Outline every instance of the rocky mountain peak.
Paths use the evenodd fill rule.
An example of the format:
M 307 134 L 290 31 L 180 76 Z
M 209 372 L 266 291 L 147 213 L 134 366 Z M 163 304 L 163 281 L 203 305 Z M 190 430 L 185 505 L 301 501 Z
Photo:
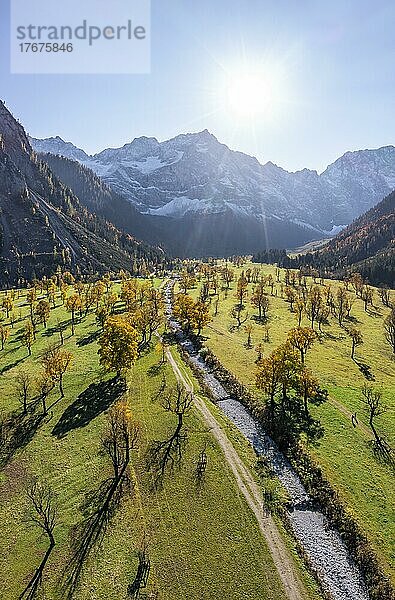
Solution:
M 0 100 L 0 147 L 14 160 L 16 164 L 20 164 L 21 153 L 30 155 L 32 149 L 24 129 L 20 123 L 16 120 L 7 108 L 4 102 Z

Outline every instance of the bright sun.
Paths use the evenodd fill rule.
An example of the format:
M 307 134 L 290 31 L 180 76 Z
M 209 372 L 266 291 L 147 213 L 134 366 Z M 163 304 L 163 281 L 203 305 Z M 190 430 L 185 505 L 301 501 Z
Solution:
M 257 70 L 255 71 L 242 71 L 228 77 L 227 93 L 227 103 L 230 111 L 240 117 L 255 117 L 270 113 L 276 108 L 276 104 L 281 100 L 279 81 L 278 75 L 268 70 Z

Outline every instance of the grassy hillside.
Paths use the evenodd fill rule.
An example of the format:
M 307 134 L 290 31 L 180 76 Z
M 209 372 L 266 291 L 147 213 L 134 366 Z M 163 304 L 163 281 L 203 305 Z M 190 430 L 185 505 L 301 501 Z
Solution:
M 73 597 L 78 599 L 119 600 L 129 598 L 128 587 L 133 581 L 138 567 L 138 550 L 147 542 L 151 561 L 148 591 L 158 590 L 160 599 L 253 599 L 260 597 L 276 600 L 285 599 L 279 577 L 254 517 L 241 494 L 219 448 L 193 407 L 184 418 L 189 437 L 180 467 L 165 478 L 163 488 L 155 489 L 146 468 L 146 452 L 149 441 L 165 439 L 174 429 L 176 416 L 165 412 L 159 401 L 154 401 L 165 373 L 169 384 L 174 384 L 174 377 L 168 365 L 160 365 L 160 350 L 151 349 L 143 354 L 129 374 L 127 400 L 135 419 L 140 422 L 142 434 L 138 450 L 132 452 L 132 471 L 133 491 L 127 492 L 109 523 L 101 544 L 94 547 L 83 566 L 81 581 Z M 57 525 L 54 532 L 56 544 L 43 575 L 43 597 L 54 600 L 66 597 L 61 579 L 70 569 L 71 543 L 84 534 L 80 524 L 92 510 L 92 500 L 99 498 L 100 485 L 111 473 L 109 458 L 102 452 L 101 443 L 108 409 L 123 394 L 120 385 L 99 367 L 97 352 L 97 325 L 91 312 L 76 325 L 75 335 L 71 337 L 70 314 L 65 311 L 58 294 L 46 328 L 40 325 L 30 358 L 21 342 L 22 328 L 29 312 L 25 291 L 15 300 L 17 319 L 0 357 L 0 408 L 3 417 L 12 418 L 15 426 L 23 420 L 22 432 L 10 453 L 4 454 L 0 478 L 0 571 L 3 598 L 18 598 L 45 553 L 48 543 L 37 527 L 27 520 L 29 505 L 26 492 L 34 476 L 51 486 L 56 495 Z M 47 399 L 52 406 L 44 419 L 39 418 L 41 405 L 32 406 L 27 417 L 23 419 L 15 390 L 16 374 L 21 367 L 36 377 L 40 369 L 40 359 L 45 347 L 59 339 L 56 329 L 58 319 L 66 325 L 64 347 L 73 353 L 72 369 L 64 377 L 65 397 L 60 400 L 56 390 Z M 206 446 L 208 462 L 204 485 L 198 489 L 194 474 L 199 453 Z M 254 464 L 255 458 L 250 447 L 238 436 L 237 443 L 247 462 Z M 305 573 L 306 600 L 317 598 L 314 586 Z
M 384 567 L 395 581 L 395 546 L 395 517 L 394 472 L 392 466 L 374 456 L 371 444 L 373 438 L 364 406 L 361 400 L 361 389 L 366 382 L 382 390 L 384 404 L 389 408 L 377 421 L 377 427 L 394 447 L 395 437 L 395 362 L 384 336 L 383 321 L 390 310 L 383 306 L 375 290 L 373 305 L 365 312 L 362 300 L 356 297 L 350 285 L 350 294 L 354 301 L 351 313 L 352 320 L 344 322 L 345 327 L 340 327 L 335 318 L 330 315 L 328 324 L 324 325 L 318 340 L 308 352 L 306 363 L 329 392 L 329 401 L 312 411 L 321 419 L 325 429 L 325 435 L 317 447 L 311 447 L 310 451 L 323 467 L 324 471 L 368 536 Z M 281 287 L 284 283 L 284 273 L 282 269 L 279 283 L 275 283 L 272 296 L 268 286 L 269 304 L 267 323 L 256 322 L 257 310 L 249 303 L 253 285 L 249 284 L 245 305 L 248 318 L 240 328 L 235 327 L 236 321 L 229 313 L 237 301 L 235 297 L 236 280 L 227 293 L 223 289 L 219 291 L 218 314 L 214 317 L 216 300 L 212 295 L 210 311 L 213 319 L 203 330 L 204 343 L 216 354 L 223 364 L 256 394 L 263 395 L 255 388 L 256 346 L 262 344 L 263 353 L 267 355 L 286 339 L 288 331 L 297 325 L 296 314 L 290 311 L 290 305 L 281 295 Z M 356 349 L 355 362 L 351 358 L 351 340 L 345 329 L 351 325 L 361 330 L 365 342 Z M 261 275 L 271 274 L 276 282 L 275 266 L 262 266 Z M 335 295 L 341 282 L 325 281 L 322 291 L 330 284 Z M 200 292 L 202 283 L 198 281 L 196 287 L 187 292 L 196 298 Z M 248 334 L 244 326 L 252 324 L 251 347 L 247 346 Z M 356 412 L 360 425 L 354 429 L 351 422 L 351 414 Z M 308 326 L 308 318 L 303 316 L 302 326 Z M 241 274 L 242 266 L 235 270 L 236 276 Z M 270 341 L 265 341 L 267 325 Z M 245 264 L 244 269 L 256 266 Z M 308 286 L 313 282 L 309 277 Z

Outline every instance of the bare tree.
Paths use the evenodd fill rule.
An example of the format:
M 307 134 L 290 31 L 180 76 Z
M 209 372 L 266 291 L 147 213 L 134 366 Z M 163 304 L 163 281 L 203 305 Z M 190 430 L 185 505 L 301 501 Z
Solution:
M 240 304 L 235 305 L 230 312 L 230 316 L 235 319 L 236 319 L 237 323 L 236 327 L 239 329 L 243 323 L 247 321 L 248 317 L 248 311 L 243 317 L 243 313 L 245 310 L 244 306 Z
M 40 482 L 36 481 L 28 491 L 28 495 L 31 505 L 31 511 L 29 517 L 29 521 L 38 526 L 49 541 L 49 546 L 40 564 L 22 593 L 19 597 L 19 600 L 31 600 L 35 598 L 42 581 L 42 576 L 49 557 L 55 545 L 55 541 L 53 533 L 56 525 L 56 511 L 54 499 L 54 495 L 50 487 Z
M 137 447 L 140 434 L 140 427 L 138 423 L 132 419 L 131 413 L 126 401 L 120 401 L 109 411 L 107 425 L 102 441 L 103 446 L 110 458 L 113 466 L 114 474 L 114 479 L 119 482 L 120 479 L 125 473 L 130 461 L 130 452 Z
M 132 419 L 132 414 L 126 401 L 122 400 L 112 407 L 107 418 L 107 425 L 102 440 L 102 446 L 111 459 L 113 470 L 113 476 L 103 481 L 98 491 L 92 497 L 94 510 L 80 527 L 81 537 L 77 536 L 74 542 L 74 553 L 69 563 L 66 567 L 63 578 L 64 588 L 62 597 L 70 599 L 74 597 L 74 593 L 79 581 L 86 560 L 95 546 L 101 542 L 104 537 L 107 528 L 122 498 L 125 483 L 129 483 L 128 468 L 131 457 L 130 451 L 137 447 L 140 429 L 138 423 Z
M 31 395 L 33 384 L 31 377 L 28 371 L 20 369 L 16 376 L 15 383 L 16 391 L 18 395 L 19 400 L 23 406 L 23 413 L 26 414 L 27 412 L 27 406 Z
M 251 340 L 253 329 L 253 325 L 250 323 L 249 323 L 244 328 L 247 334 L 247 338 L 246 347 L 250 349 L 252 346 Z
M 375 419 L 385 413 L 387 409 L 382 402 L 382 393 L 378 390 L 374 390 L 374 388 L 365 384 L 362 390 L 362 401 L 367 408 L 370 427 L 374 436 L 374 448 L 382 454 L 387 456 L 391 453 L 391 449 L 383 437 L 377 431 L 375 423 Z
M 395 306 L 387 317 L 384 322 L 384 326 L 385 334 L 386 339 L 390 345 L 394 354 L 395 354 Z
M 42 403 L 43 415 L 46 416 L 48 412 L 47 405 L 46 401 L 50 393 L 54 387 L 54 383 L 50 375 L 49 376 L 44 370 L 37 379 L 36 382 L 37 391 Z
M 384 306 L 389 307 L 391 306 L 391 293 L 389 288 L 383 287 L 379 289 L 379 294 L 381 301 Z
M 350 328 L 348 332 L 350 336 L 352 341 L 351 358 L 354 360 L 355 351 L 356 347 L 357 347 L 363 344 L 363 337 L 362 333 L 359 329 L 352 327 L 354 328 Z

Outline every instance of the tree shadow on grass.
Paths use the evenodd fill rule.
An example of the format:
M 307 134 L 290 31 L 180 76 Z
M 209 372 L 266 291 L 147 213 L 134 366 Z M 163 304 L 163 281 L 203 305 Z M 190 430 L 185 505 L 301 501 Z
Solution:
M 176 465 L 180 467 L 181 465 L 185 448 L 188 441 L 188 435 L 186 431 L 183 433 L 179 425 L 174 432 L 166 440 L 155 440 L 150 443 L 147 449 L 145 458 L 147 471 L 152 475 L 152 491 L 161 489 L 167 472 L 171 473 Z
M 151 365 L 147 371 L 148 376 L 151 377 L 155 377 L 159 375 L 163 372 L 165 367 L 165 363 L 164 362 L 160 362 L 153 365 Z
M 73 598 L 81 578 L 83 568 L 93 549 L 100 547 L 108 526 L 116 511 L 121 501 L 128 478 L 125 472 L 119 478 L 112 477 L 102 482 L 98 489 L 88 494 L 82 507 L 84 518 L 82 522 L 72 529 L 72 555 L 62 574 L 61 586 L 63 593 L 62 597 L 69 599 Z
M 2 375 L 7 372 L 19 365 L 22 362 L 26 359 L 26 356 L 4 366 L 0 371 L 0 375 Z
M 375 381 L 375 377 L 373 373 L 371 371 L 371 367 L 367 364 L 361 361 L 358 361 L 354 359 L 355 364 L 356 363 L 364 377 L 369 381 Z
M 77 340 L 76 345 L 80 347 L 82 347 L 88 345 L 93 342 L 97 340 L 101 333 L 101 331 L 97 330 Z
M 54 335 L 59 333 L 60 329 L 59 324 L 57 324 L 57 325 L 50 327 L 45 328 L 42 332 L 42 336 L 45 337 L 51 337 Z M 64 321 L 60 324 L 64 329 L 69 322 L 69 321 L 67 320 L 68 321 Z
M 63 437 L 70 431 L 77 428 L 84 427 L 100 414 L 105 411 L 114 403 L 122 397 L 126 390 L 126 382 L 120 378 L 116 377 L 112 379 L 102 382 L 92 384 L 78 396 L 76 400 L 66 409 L 51 433 L 59 438 Z
M 353 323 L 355 325 L 360 324 L 361 322 L 359 319 L 352 315 L 350 315 L 345 319 L 349 322 Z
M 18 450 L 26 447 L 33 438 L 36 432 L 46 417 L 41 413 L 36 412 L 37 403 L 32 403 L 28 408 L 26 414 L 21 411 L 14 411 L 1 420 L 0 425 L 0 468 L 3 468 L 13 457 Z
M 329 339 L 335 341 L 339 338 L 338 337 L 330 332 L 326 330 L 322 332 L 320 337 L 319 340 L 320 343 L 324 343 L 325 339 Z
M 377 309 L 376 307 L 372 307 L 374 308 L 371 308 L 366 311 L 369 316 L 378 318 L 382 317 L 382 313 L 380 309 Z

